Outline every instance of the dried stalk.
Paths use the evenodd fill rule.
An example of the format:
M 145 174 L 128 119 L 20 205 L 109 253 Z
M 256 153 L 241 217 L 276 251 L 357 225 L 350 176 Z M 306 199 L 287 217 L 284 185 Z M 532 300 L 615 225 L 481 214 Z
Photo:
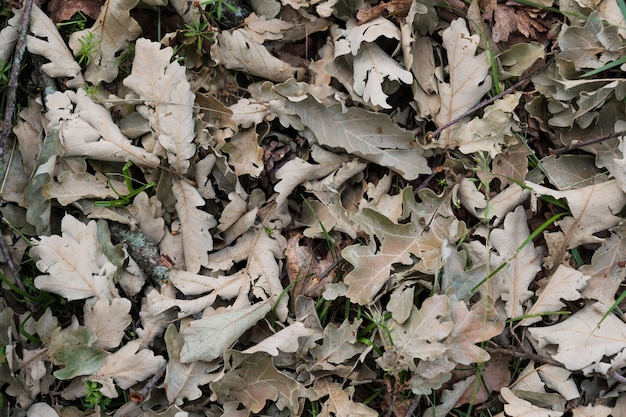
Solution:
M 8 139 L 12 126 L 12 121 L 15 108 L 16 95 L 18 84 L 19 72 L 24 54 L 26 50 L 26 38 L 28 31 L 31 13 L 33 4 L 33 0 L 25 0 L 22 19 L 19 30 L 19 34 L 12 64 L 9 82 L 7 88 L 7 98 L 3 122 L 2 131 L 0 135 L 0 180 L 3 179 L 7 172 L 6 161 Z M 20 290 L 26 291 L 18 272 L 10 256 L 10 250 L 4 239 L 0 236 L 0 250 L 5 261 L 14 279 L 16 284 Z

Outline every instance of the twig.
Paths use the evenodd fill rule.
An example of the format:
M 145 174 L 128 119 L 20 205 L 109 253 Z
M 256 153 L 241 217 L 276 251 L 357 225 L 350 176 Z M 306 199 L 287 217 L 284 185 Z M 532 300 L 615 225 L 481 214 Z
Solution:
M 407 417 L 412 417 L 414 413 L 418 406 L 421 399 L 421 395 L 415 395 L 412 400 L 410 405 L 405 415 Z
M 143 402 L 147 395 L 151 390 L 154 385 L 158 382 L 165 373 L 167 367 L 167 363 L 162 366 L 152 378 L 138 391 L 132 393 L 130 397 L 131 401 L 138 403 Z
M 546 357 L 541 355 L 528 352 L 522 352 L 509 348 L 491 347 L 487 347 L 486 350 L 490 353 L 498 353 L 523 359 L 527 359 L 542 363 L 549 364 L 564 368 L 563 364 L 555 360 Z
M 612 133 L 599 137 L 584 141 L 574 141 L 568 145 L 564 147 L 550 151 L 556 155 L 561 154 L 567 152 L 571 150 L 598 143 L 625 135 L 626 131 L 622 130 L 617 132 Z
M 546 67 L 550 61 L 546 61 L 546 62 L 519 81 L 500 93 L 489 99 L 481 102 L 474 106 L 464 113 L 438 128 L 434 132 L 427 134 L 427 138 L 431 140 L 438 137 L 442 132 L 460 121 L 464 118 L 485 107 L 497 100 L 512 92 Z
M 124 244 L 130 257 L 136 262 L 139 267 L 152 281 L 156 285 L 160 287 L 163 283 L 169 281 L 169 268 L 162 262 L 166 259 L 160 255 L 158 247 L 147 239 L 145 235 L 137 230 L 129 230 L 129 228 L 121 224 L 114 222 L 110 222 L 109 227 L 111 235 L 111 239 L 114 244 Z
M 19 36 L 16 45 L 9 81 L 7 88 L 7 98 L 2 129 L 0 137 L 0 180 L 6 175 L 6 158 L 8 139 L 11 130 L 16 98 L 19 74 L 21 64 L 26 48 L 26 38 L 28 31 L 33 0 L 25 0 L 21 24 L 19 30 Z M 11 258 L 9 248 L 3 237 L 0 236 L 0 250 L 5 261 L 17 285 L 20 290 L 26 291 L 24 286 L 19 277 L 19 274 Z

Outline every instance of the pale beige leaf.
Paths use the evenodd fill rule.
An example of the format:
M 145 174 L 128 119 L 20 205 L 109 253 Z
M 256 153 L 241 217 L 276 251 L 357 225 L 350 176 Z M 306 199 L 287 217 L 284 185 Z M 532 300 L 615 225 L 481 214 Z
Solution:
M 574 301 L 582 298 L 580 290 L 585 287 L 587 281 L 590 277 L 568 266 L 561 264 L 549 279 L 545 287 L 537 291 L 538 298 L 529 310 L 525 312 L 525 316 L 534 315 L 538 317 L 529 317 L 522 320 L 518 325 L 527 326 L 542 320 L 541 313 L 552 312 L 559 310 L 566 305 L 560 300 Z
M 141 166 L 150 165 L 155 166 L 159 164 L 159 158 L 148 152 L 144 148 L 136 146 L 123 134 L 118 126 L 114 123 L 110 112 L 104 106 L 94 103 L 82 88 L 74 92 L 69 90 L 48 95 L 46 103 L 48 107 L 49 128 L 57 127 L 65 151 L 64 156 L 87 156 L 93 159 L 105 161 L 125 162 L 129 160 Z
M 118 347 L 124 336 L 125 329 L 130 325 L 132 319 L 129 313 L 132 305 L 129 299 L 123 298 L 115 298 L 110 301 L 106 299 L 100 298 L 92 306 L 86 302 L 84 306 L 84 318 L 85 326 L 93 332 L 97 338 L 94 345 L 105 349 L 113 349 Z
M 451 23 L 448 29 L 443 32 L 443 44 L 447 53 L 450 71 L 449 82 L 447 83 L 440 80 L 438 88 L 441 100 L 441 109 L 434 119 L 439 127 L 462 115 L 481 100 L 491 87 L 491 79 L 488 75 L 490 68 L 487 50 L 476 56 L 476 52 L 480 39 L 479 35 L 470 35 L 466 25 L 465 19 L 459 18 Z M 454 127 L 445 130 L 437 141 L 437 145 L 445 147 L 451 145 L 456 128 Z
M 406 369 L 416 372 L 416 359 L 431 361 L 436 359 L 443 355 L 448 348 L 444 341 L 452 331 L 454 324 L 450 319 L 450 304 L 448 296 L 439 295 L 427 298 L 420 308 L 413 307 L 409 319 L 401 325 L 392 318 L 389 322 L 390 335 L 395 343 L 390 351 L 396 355 Z
M 430 173 L 431 169 L 428 165 L 422 150 L 417 144 L 413 135 L 392 122 L 391 118 L 386 114 L 370 112 L 358 107 L 352 107 L 343 112 L 341 103 L 337 103 L 327 106 L 317 102 L 312 96 L 298 102 L 289 102 L 286 107 L 290 113 L 299 115 L 304 124 L 315 132 L 315 136 L 321 145 L 344 149 L 347 152 L 388 168 L 398 173 L 408 180 L 416 179 L 420 174 Z M 280 92 L 280 86 L 275 87 Z
M 130 11 L 140 2 L 136 0 L 107 0 L 103 6 L 97 20 L 91 28 L 72 33 L 69 43 L 75 55 L 78 55 L 81 48 L 81 38 L 85 43 L 86 37 L 91 36 L 95 51 L 90 57 L 90 61 L 84 77 L 95 86 L 102 81 L 111 83 L 118 75 L 120 60 L 120 55 L 132 40 L 136 39 L 142 30 L 138 23 L 131 16 Z
M 618 224 L 622 219 L 618 214 L 626 204 L 626 195 L 620 188 L 615 180 L 609 180 L 604 182 L 587 186 L 573 190 L 563 191 L 557 191 L 527 181 L 527 185 L 539 195 L 549 195 L 557 199 L 566 198 L 572 217 L 567 217 L 557 223 L 565 234 L 566 250 L 587 243 L 601 243 L 604 239 L 594 236 L 595 233 L 608 229 Z
M 228 141 L 220 150 L 229 155 L 228 159 L 229 163 L 233 168 L 236 174 L 239 176 L 247 174 L 255 178 L 259 176 L 264 169 L 263 154 L 263 148 L 258 145 L 259 139 L 255 129 L 249 129 L 241 131 L 231 138 Z
M 196 189 L 186 181 L 174 180 L 172 187 L 172 192 L 176 198 L 176 208 L 181 224 L 181 232 L 183 236 L 183 247 L 186 269 L 191 272 L 196 273 L 200 270 L 201 266 L 208 264 L 208 252 L 213 249 L 213 241 L 210 229 L 216 226 L 217 222 L 211 214 L 197 208 L 204 205 L 205 202 Z
M 41 69 L 52 78 L 68 77 L 67 86 L 73 88 L 82 87 L 85 83 L 82 75 L 80 66 L 74 59 L 64 40 L 59 33 L 55 24 L 36 4 L 32 8 L 30 19 L 30 30 L 33 35 L 28 35 L 26 43 L 28 50 L 33 54 L 42 56 L 46 58 L 50 61 L 41 65 Z
M 541 248 L 535 248 L 533 242 L 524 243 L 530 234 L 523 206 L 519 206 L 515 211 L 507 215 L 502 229 L 493 230 L 490 236 L 492 246 L 498 251 L 499 257 L 498 263 L 503 263 L 507 264 L 502 270 L 481 287 L 481 291 L 485 290 L 485 286 L 492 286 L 491 295 L 500 297 L 506 302 L 506 312 L 508 318 L 524 315 L 523 305 L 534 293 L 528 289 L 530 284 L 541 269 L 541 256 L 543 252 Z
M 601 308 L 607 308 L 600 304 L 593 305 L 589 304 L 568 318 L 554 325 L 540 328 L 530 328 L 529 332 L 538 342 L 541 348 L 550 345 L 558 345 L 558 350 L 552 357 L 563 364 L 570 370 L 592 369 L 597 366 L 604 356 L 611 356 L 623 350 L 626 346 L 626 324 L 612 314 L 608 314 L 600 325 L 604 312 Z
M 309 392 L 298 382 L 288 375 L 278 371 L 274 366 L 271 356 L 261 352 L 250 355 L 246 355 L 236 351 L 229 351 L 225 360 L 227 364 L 223 378 L 210 384 L 210 388 L 220 403 L 236 401 L 242 404 L 245 408 L 253 413 L 258 413 L 265 408 L 267 402 L 274 405 L 280 410 L 288 409 L 291 416 L 298 413 L 300 399 L 310 397 Z
M 477 117 L 461 125 L 456 132 L 453 140 L 458 146 L 460 151 L 466 154 L 482 151 L 486 152 L 492 157 L 501 153 L 503 147 L 518 143 L 514 134 L 520 130 L 520 123 L 514 111 L 518 105 L 522 93 L 515 93 L 507 95 L 488 106 L 484 109 L 482 117 Z
M 114 290 L 112 281 L 117 269 L 104 255 L 98 239 L 95 220 L 86 225 L 80 222 L 70 215 L 66 215 L 62 220 L 61 229 L 62 235 L 41 236 L 38 244 L 30 250 L 31 256 L 35 259 L 38 269 L 45 274 L 35 278 L 35 285 L 38 289 L 52 292 L 71 300 L 83 299 L 94 296 L 107 299 Z
M 219 357 L 238 340 L 241 335 L 265 316 L 271 309 L 271 303 L 265 301 L 237 310 L 224 312 L 184 323 L 180 332 L 185 342 L 180 353 L 180 362 L 185 363 L 190 363 L 198 360 L 211 361 Z
M 512 417 L 559 417 L 563 415 L 563 412 L 551 410 L 535 406 L 529 402 L 521 399 L 514 394 L 510 389 L 505 387 L 501 389 L 501 394 L 507 403 L 504 407 L 506 415 Z
M 119 198 L 115 191 L 122 195 L 128 192 L 125 183 L 113 180 L 111 182 L 112 187 L 110 189 L 106 176 L 99 172 L 94 175 L 86 172 L 80 172 L 64 171 L 56 177 L 56 181 L 44 185 L 42 189 L 42 195 L 49 200 L 55 198 L 61 205 L 66 206 L 80 199 L 94 199 L 104 200 L 109 199 L 114 200 Z
M 301 79 L 304 72 L 302 68 L 294 67 L 287 63 L 273 56 L 263 45 L 256 42 L 253 36 L 248 29 L 243 28 L 232 31 L 225 31 L 218 34 L 216 44 L 211 47 L 211 57 L 215 60 L 217 64 L 223 65 L 227 68 L 237 70 L 242 70 L 249 74 L 259 76 L 266 79 L 279 82 L 284 82 L 291 78 Z
M 280 351 L 288 353 L 292 353 L 297 351 L 299 347 L 299 343 L 298 339 L 301 337 L 308 337 L 318 332 L 317 330 L 305 327 L 303 323 L 299 322 L 295 322 L 275 333 L 254 346 L 243 351 L 242 353 L 251 354 L 258 352 L 265 352 L 273 356 L 278 356 Z
M 569 401 L 580 397 L 580 393 L 577 386 L 576 382 L 574 381 L 572 372 L 559 366 L 546 364 L 540 367 L 537 371 L 541 378 L 549 389 L 553 390 L 561 394 L 565 400 Z
M 195 97 L 186 78 L 185 68 L 176 61 L 171 62 L 173 51 L 170 47 L 162 49 L 159 43 L 140 38 L 136 43 L 136 51 L 131 74 L 123 81 L 124 85 L 134 90 L 145 104 L 137 108 L 138 112 L 148 120 L 151 128 L 165 152 L 171 166 L 178 172 L 182 174 L 186 173 L 189 167 L 191 158 L 195 155 L 196 147 L 194 143 L 195 131 L 193 109 Z
M 184 364 L 180 362 L 180 354 L 183 344 L 183 339 L 179 335 L 174 324 L 170 324 L 165 334 L 164 339 L 167 347 L 168 357 L 167 368 L 164 383 L 166 395 L 169 402 L 181 405 L 185 399 L 192 401 L 201 397 L 203 393 L 199 386 L 205 385 L 218 378 L 217 370 L 219 364 L 215 362 L 211 364 L 203 361 L 196 361 L 190 364 Z
M 384 89 L 385 84 L 400 81 L 405 84 L 410 84 L 413 80 L 412 73 L 401 67 L 399 63 L 392 58 L 386 53 L 376 43 L 365 43 L 360 48 L 357 54 L 354 58 L 354 91 L 374 107 L 379 106 L 385 109 L 389 109 L 393 107 L 387 103 L 388 96 Z
M 167 362 L 162 356 L 156 355 L 149 349 L 141 349 L 139 340 L 134 340 L 129 342 L 113 354 L 108 355 L 98 371 L 87 379 L 103 384 L 101 390 L 102 394 L 110 398 L 117 398 L 119 395 L 114 385 L 119 386 L 122 390 L 126 390 L 138 382 L 144 380 L 157 373 L 160 368 Z
M 354 387 L 351 386 L 344 388 L 341 384 L 334 382 L 329 378 L 325 378 L 315 381 L 313 389 L 320 398 L 329 397 L 322 404 L 322 408 L 318 416 L 321 417 L 329 417 L 333 416 L 338 417 L 375 417 L 379 415 L 376 411 L 361 403 L 353 401 Z

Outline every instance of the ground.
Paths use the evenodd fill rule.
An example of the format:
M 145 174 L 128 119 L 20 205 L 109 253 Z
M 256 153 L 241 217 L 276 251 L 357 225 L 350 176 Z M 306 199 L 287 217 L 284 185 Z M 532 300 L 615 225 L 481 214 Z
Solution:
M 3 1 L 0 11 L 0 83 L 4 117 L 0 147 L 2 241 L 0 332 L 0 409 L 10 416 L 379 416 L 622 416 L 625 405 L 626 335 L 622 283 L 626 270 L 623 215 L 626 202 L 625 113 L 626 7 L 624 0 L 515 2 L 475 1 L 254 0 L 147 0 Z

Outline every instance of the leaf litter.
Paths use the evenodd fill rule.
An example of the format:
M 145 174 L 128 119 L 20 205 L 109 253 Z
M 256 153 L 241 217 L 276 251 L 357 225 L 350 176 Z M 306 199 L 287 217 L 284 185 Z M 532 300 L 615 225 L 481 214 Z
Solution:
M 0 407 L 5 415 L 50 416 L 125 415 L 230 416 L 269 415 L 443 416 L 448 414 L 513 416 L 622 415 L 626 342 L 622 285 L 625 273 L 623 210 L 625 203 L 623 54 L 626 36 L 623 9 L 610 2 L 579 3 L 415 2 L 275 1 L 253 2 L 250 16 L 238 16 L 237 2 L 109 1 L 96 2 L 49 2 L 33 8 L 26 45 L 37 81 L 49 80 L 56 88 L 25 98 L 13 129 L 15 143 L 2 187 L 4 234 L 18 276 L 4 263 L 0 314 Z M 6 62 L 16 44 L 22 9 L 6 4 L 0 34 L 0 58 Z

